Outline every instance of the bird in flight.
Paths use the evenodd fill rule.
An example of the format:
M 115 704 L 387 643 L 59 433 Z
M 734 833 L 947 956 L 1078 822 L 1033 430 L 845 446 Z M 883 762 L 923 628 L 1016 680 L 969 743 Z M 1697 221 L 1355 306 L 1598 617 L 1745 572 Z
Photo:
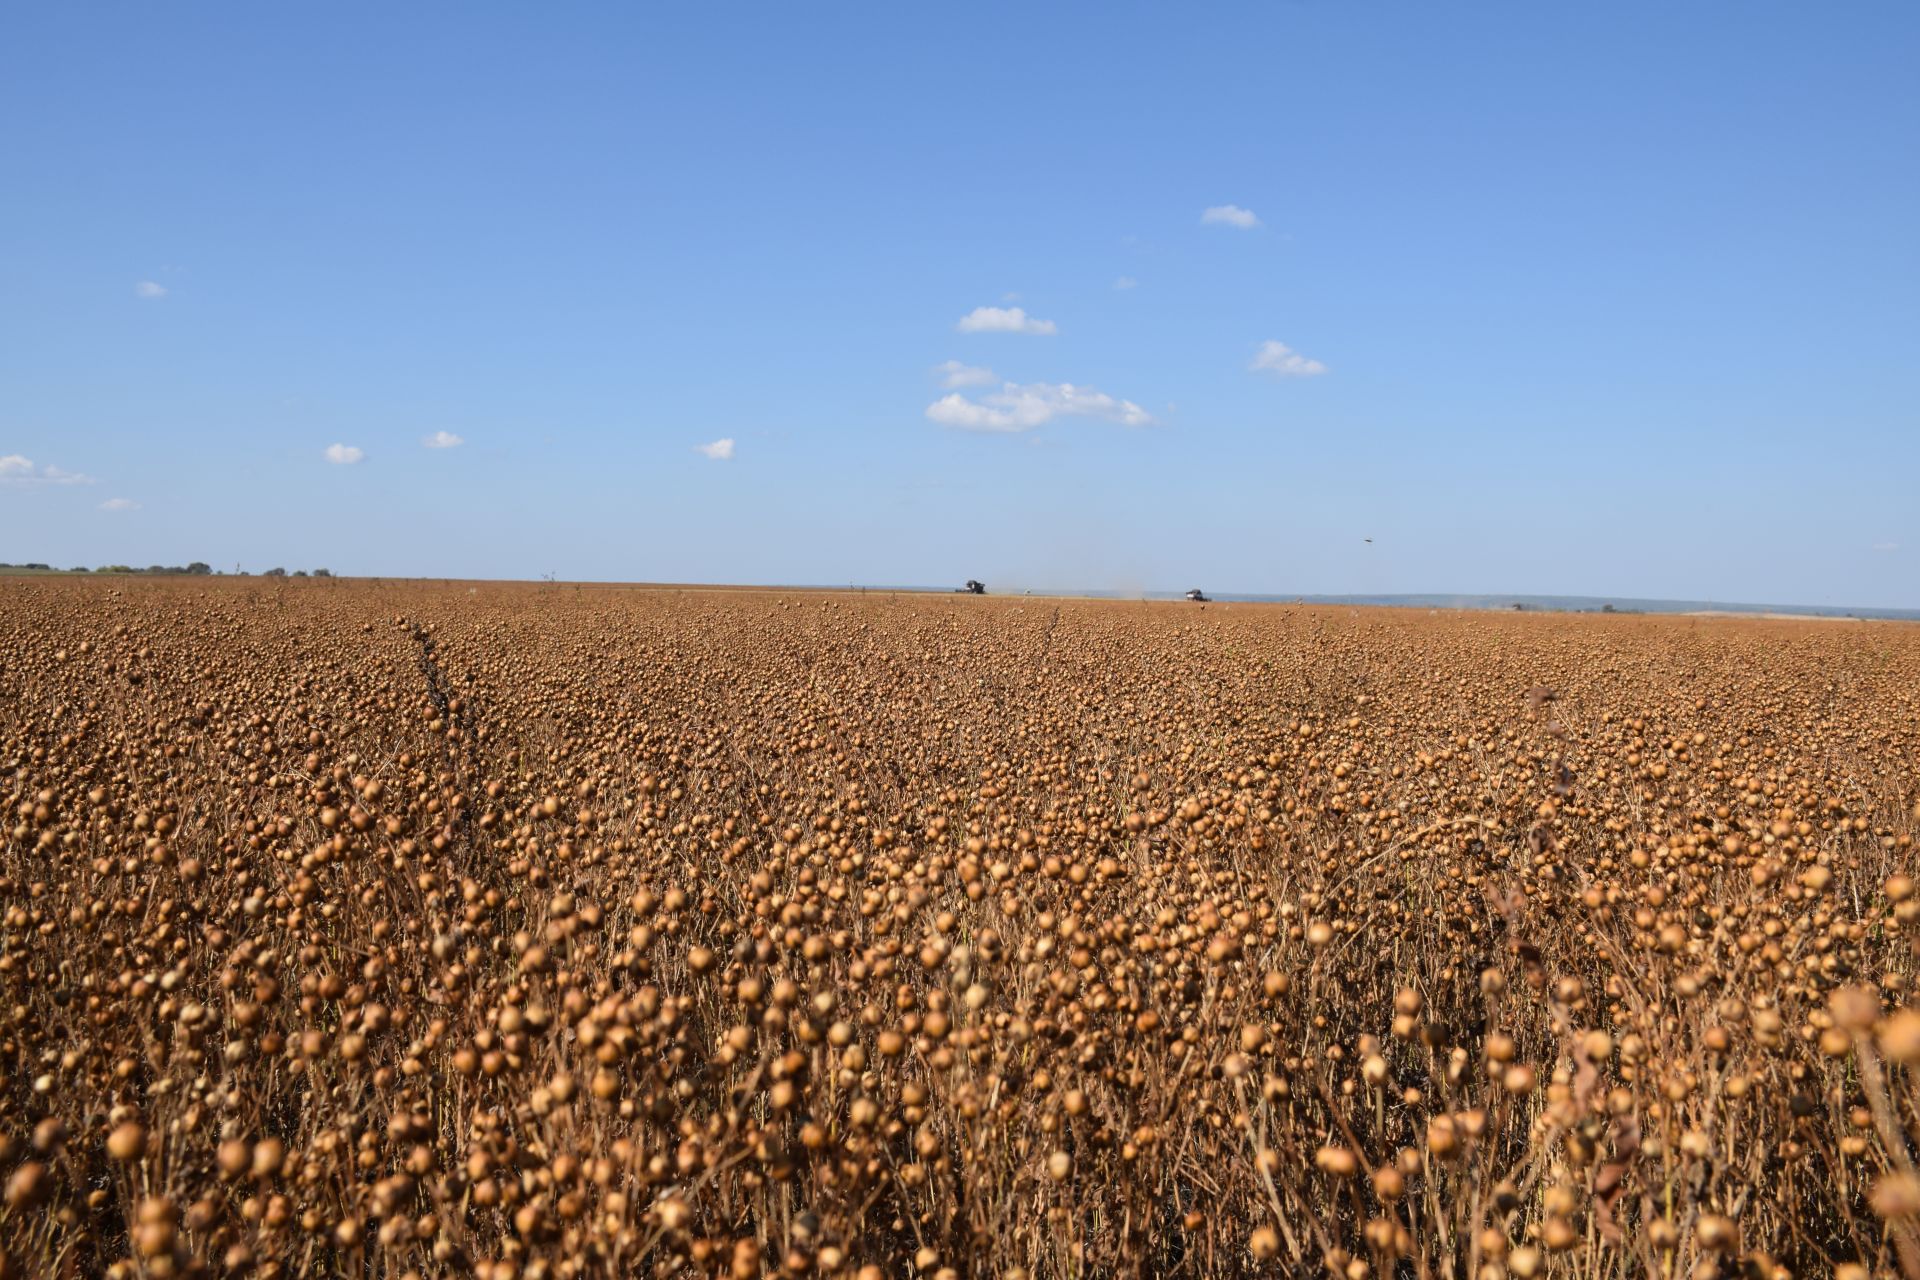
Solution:
M 1370 545 L 1373 541 L 1373 539 L 1369 537 L 1362 540 Z

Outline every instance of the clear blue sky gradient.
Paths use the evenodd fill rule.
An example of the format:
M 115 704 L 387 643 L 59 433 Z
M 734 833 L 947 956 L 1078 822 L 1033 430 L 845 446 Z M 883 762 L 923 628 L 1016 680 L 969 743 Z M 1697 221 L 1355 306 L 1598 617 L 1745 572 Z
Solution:
M 10 5 L 0 17 L 0 459 L 0 529 L 0 561 L 329 565 L 336 573 L 802 583 L 895 583 L 1278 592 L 1525 592 L 1920 606 L 1920 8 L 1912 4 L 1252 4 L 1248 5 Z M 928 419 L 947 359 L 1023 384 L 1072 384 L 1140 405 L 1151 426 L 1064 415 L 1022 432 L 971 432 Z M 979 306 L 1019 307 L 1058 326 L 1053 336 L 955 330 Z M 1268 340 L 1327 366 L 1320 376 L 1277 378 L 1248 368 Z M 1233 203 L 1261 226 L 1202 225 L 1202 210 Z M 331 443 L 365 451 L 356 465 L 328 463 Z M 695 448 L 732 438 L 730 460 Z

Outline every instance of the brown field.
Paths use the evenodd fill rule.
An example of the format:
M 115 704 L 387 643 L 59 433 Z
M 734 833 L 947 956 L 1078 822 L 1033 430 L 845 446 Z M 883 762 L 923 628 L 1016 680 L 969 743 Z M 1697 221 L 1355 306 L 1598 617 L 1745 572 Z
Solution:
M 1772 621 L 457 584 L 29 579 L 0 581 L 0 760 L 7 770 L 0 967 L 0 1275 L 942 1276 L 1725 1277 L 1920 1275 L 1920 1013 L 1914 1010 L 1920 627 Z

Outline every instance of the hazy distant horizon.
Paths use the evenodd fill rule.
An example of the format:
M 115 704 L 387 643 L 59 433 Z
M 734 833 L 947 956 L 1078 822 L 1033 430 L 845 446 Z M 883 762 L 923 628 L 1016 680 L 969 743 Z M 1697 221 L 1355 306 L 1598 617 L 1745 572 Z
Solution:
M 1920 607 L 1853 606 L 1779 602 L 1771 603 L 1717 599 L 1677 599 L 1600 595 L 1484 592 L 1337 593 L 1248 592 L 1202 588 L 1210 603 L 1298 603 L 1314 605 L 1475 610 L 1511 610 L 1514 605 L 1542 612 L 1605 612 L 1677 615 L 1718 612 L 1755 615 L 1772 613 L 1809 617 L 1920 621 Z M 897 583 L 765 582 L 683 581 L 629 578 L 539 578 L 422 574 L 351 574 L 330 572 L 324 581 L 434 582 L 505 585 L 629 587 L 649 590 L 794 591 L 930 594 L 965 594 L 959 586 Z M 987 582 L 987 597 L 1007 598 L 1181 601 L 1189 588 L 1114 589 L 1110 588 L 996 586 Z M 266 577 L 262 571 L 216 570 L 212 577 Z M 138 572 L 128 575 L 99 574 L 103 576 L 152 576 Z M 18 565 L 0 567 L 1 577 Z
M 1210 603 L 1281 603 L 1479 610 L 1510 610 L 1514 603 L 1543 612 L 1603 612 L 1609 604 L 1618 613 L 1682 614 L 1712 612 L 1748 614 L 1777 613 L 1811 617 L 1850 617 L 1920 622 L 1920 608 L 1851 607 L 1702 600 L 1672 600 L 1614 596 L 1552 595 L 1521 593 L 1457 593 L 1303 594 L 1214 591 L 1204 589 Z M 996 592 L 988 583 L 988 594 L 1009 597 L 1181 601 L 1186 590 L 1152 589 L 1135 593 L 1095 589 L 1013 589 Z M 730 584 L 702 584 L 730 589 L 894 591 L 920 593 L 957 593 L 956 589 L 924 586 L 883 586 L 814 584 L 758 587 Z

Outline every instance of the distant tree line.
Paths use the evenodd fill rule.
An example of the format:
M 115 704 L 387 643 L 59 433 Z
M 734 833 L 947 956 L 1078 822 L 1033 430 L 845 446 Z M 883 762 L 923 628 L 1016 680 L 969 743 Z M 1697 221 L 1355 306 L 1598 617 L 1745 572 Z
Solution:
M 94 573 L 203 576 L 215 573 L 209 564 L 195 561 L 185 566 L 152 565 L 145 568 L 124 565 L 104 565 L 95 570 L 84 566 L 76 566 L 68 572 L 75 573 Z M 41 563 L 10 564 L 0 561 L 0 571 L 11 569 L 33 571 L 54 572 L 51 566 Z
M 217 573 L 208 563 L 196 561 L 184 566 L 153 565 L 143 568 L 126 565 L 103 565 L 94 570 L 84 566 L 77 566 L 67 572 L 79 574 L 88 573 L 138 575 L 152 575 L 209 576 Z M 277 567 L 266 571 L 263 576 L 280 578 L 295 577 L 332 578 L 330 570 L 323 568 L 312 570 L 295 570 L 290 574 L 286 569 Z M 15 564 L 0 561 L 0 571 L 60 572 L 48 564 L 35 562 Z M 236 569 L 236 576 L 249 576 Z
M 95 573 L 172 575 L 208 575 L 215 572 L 204 562 L 195 562 L 186 566 L 172 566 L 154 565 L 144 568 L 122 565 L 105 565 L 93 570 L 81 565 L 63 572 L 46 563 L 30 562 L 15 564 L 0 561 L 0 571 Z
M 211 575 L 213 571 L 210 566 L 203 562 L 193 562 L 186 566 L 172 566 L 152 565 L 142 569 L 123 565 L 103 566 L 94 572 L 160 575 L 190 575 L 194 576 Z

